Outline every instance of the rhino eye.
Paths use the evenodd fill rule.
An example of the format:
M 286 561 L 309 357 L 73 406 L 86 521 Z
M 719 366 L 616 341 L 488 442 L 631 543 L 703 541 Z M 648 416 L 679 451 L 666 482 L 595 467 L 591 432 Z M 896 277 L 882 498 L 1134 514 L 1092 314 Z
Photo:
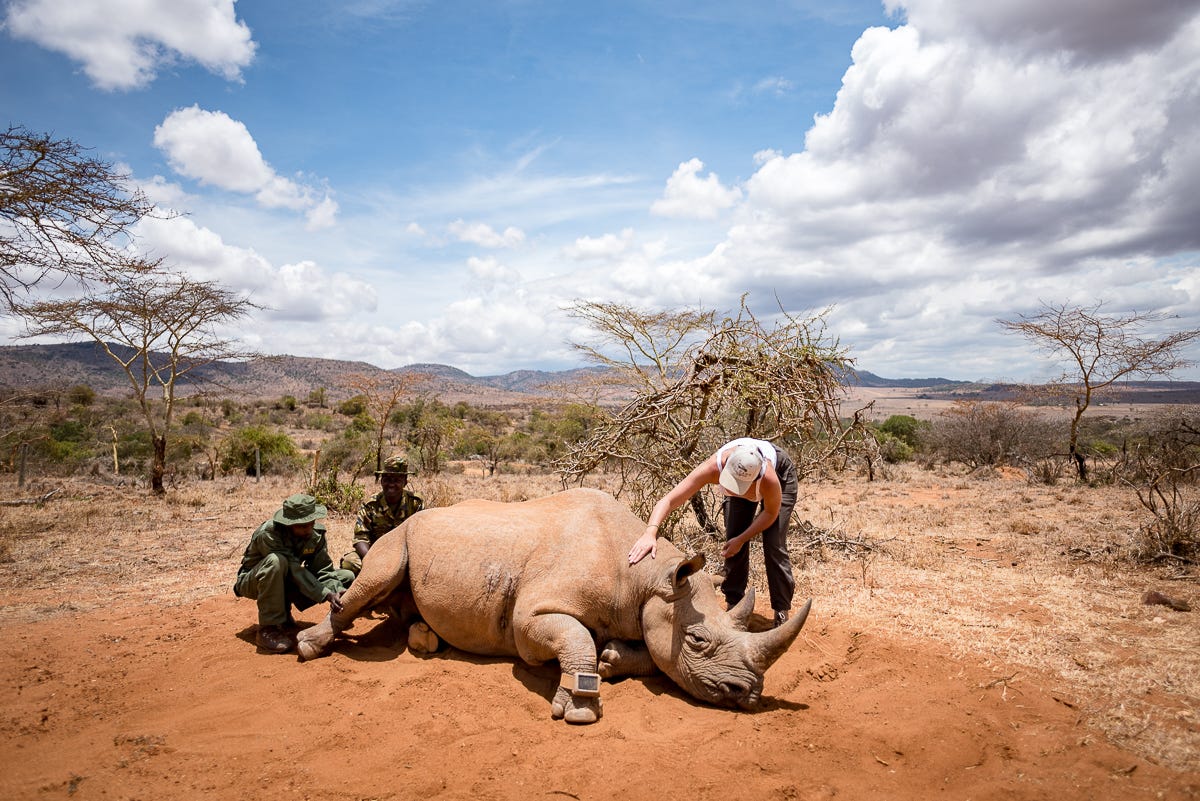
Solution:
M 697 650 L 703 650 L 707 648 L 710 642 L 708 632 L 702 628 L 694 628 L 688 630 L 685 634 L 685 640 L 688 646 Z

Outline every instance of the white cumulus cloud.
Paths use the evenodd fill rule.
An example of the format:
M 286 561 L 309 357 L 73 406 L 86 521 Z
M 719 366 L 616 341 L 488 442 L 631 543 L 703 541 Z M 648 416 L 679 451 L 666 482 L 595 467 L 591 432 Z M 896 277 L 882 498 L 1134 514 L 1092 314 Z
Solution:
M 78 62 L 95 85 L 104 90 L 130 90 L 150 84 L 160 67 L 180 61 L 192 61 L 229 80 L 240 80 L 241 72 L 254 58 L 256 46 L 245 23 L 235 18 L 234 0 L 36 0 L 16 0 L 9 6 L 4 25 L 12 34 L 61 53 Z
M 336 202 L 312 187 L 279 175 L 264 159 L 253 137 L 244 124 L 219 111 L 208 111 L 194 105 L 170 113 L 154 130 L 154 145 L 165 154 L 172 169 L 181 175 L 229 191 L 251 195 L 265 208 L 282 208 L 306 212 L 310 230 L 333 225 L 337 210 Z
M 632 244 L 634 233 L 632 228 L 626 228 L 621 231 L 620 235 L 608 233 L 598 237 L 583 236 L 578 238 L 570 245 L 564 248 L 564 255 L 573 260 L 611 260 L 620 256 L 628 251 Z
M 722 186 L 717 175 L 713 173 L 702 179 L 699 175 L 704 165 L 697 157 L 680 164 L 667 182 L 663 197 L 656 201 L 651 208 L 652 213 L 666 217 L 704 219 L 715 219 L 722 210 L 734 206 L 743 196 L 740 188 Z
M 234 291 L 240 292 L 267 308 L 264 317 L 273 322 L 314 324 L 376 310 L 378 303 L 376 291 L 371 285 L 340 271 L 331 271 L 311 259 L 276 266 L 254 250 L 228 244 L 214 231 L 197 225 L 187 217 L 146 217 L 138 223 L 139 241 L 152 253 L 173 268 L 183 270 L 196 279 L 216 282 Z
M 495 231 L 490 225 L 480 222 L 468 223 L 460 218 L 448 224 L 447 229 L 450 234 L 462 241 L 493 249 L 516 247 L 524 241 L 525 235 L 523 231 L 515 227 L 509 226 L 502 232 Z

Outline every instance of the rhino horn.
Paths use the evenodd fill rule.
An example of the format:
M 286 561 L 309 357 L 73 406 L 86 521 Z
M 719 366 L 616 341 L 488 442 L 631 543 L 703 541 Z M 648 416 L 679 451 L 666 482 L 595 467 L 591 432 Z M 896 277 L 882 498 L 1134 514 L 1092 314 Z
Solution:
M 728 612 L 734 626 L 743 631 L 747 629 L 748 619 L 755 605 L 755 595 L 753 587 L 749 587 L 746 593 L 740 601 L 733 607 Z
M 809 600 L 802 609 L 781 626 L 765 632 L 751 635 L 751 657 L 756 667 L 763 673 L 787 650 L 798 635 L 805 623 L 813 601 Z

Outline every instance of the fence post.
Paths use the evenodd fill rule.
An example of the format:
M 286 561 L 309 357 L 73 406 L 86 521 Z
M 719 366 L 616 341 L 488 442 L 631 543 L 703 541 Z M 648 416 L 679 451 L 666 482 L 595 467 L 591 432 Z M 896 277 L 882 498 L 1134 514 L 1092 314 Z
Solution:
M 261 470 L 261 451 L 259 447 L 255 447 L 255 479 L 256 483 L 260 480 Z

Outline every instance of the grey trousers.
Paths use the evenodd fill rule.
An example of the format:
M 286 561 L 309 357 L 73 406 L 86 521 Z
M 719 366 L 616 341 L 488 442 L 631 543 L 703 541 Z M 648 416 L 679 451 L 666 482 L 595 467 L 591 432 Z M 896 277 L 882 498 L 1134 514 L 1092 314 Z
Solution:
M 787 544 L 788 523 L 798 496 L 798 476 L 790 457 L 777 447 L 776 471 L 781 483 L 782 494 L 779 516 L 761 535 L 771 606 L 774 611 L 787 611 L 791 609 L 795 588 L 795 582 Z M 736 604 L 744 596 L 748 582 L 750 567 L 750 548 L 748 542 L 732 558 L 725 560 L 725 577 L 721 586 L 727 605 Z M 749 526 L 761 507 L 761 503 L 728 496 L 723 503 L 726 540 L 738 536 Z

